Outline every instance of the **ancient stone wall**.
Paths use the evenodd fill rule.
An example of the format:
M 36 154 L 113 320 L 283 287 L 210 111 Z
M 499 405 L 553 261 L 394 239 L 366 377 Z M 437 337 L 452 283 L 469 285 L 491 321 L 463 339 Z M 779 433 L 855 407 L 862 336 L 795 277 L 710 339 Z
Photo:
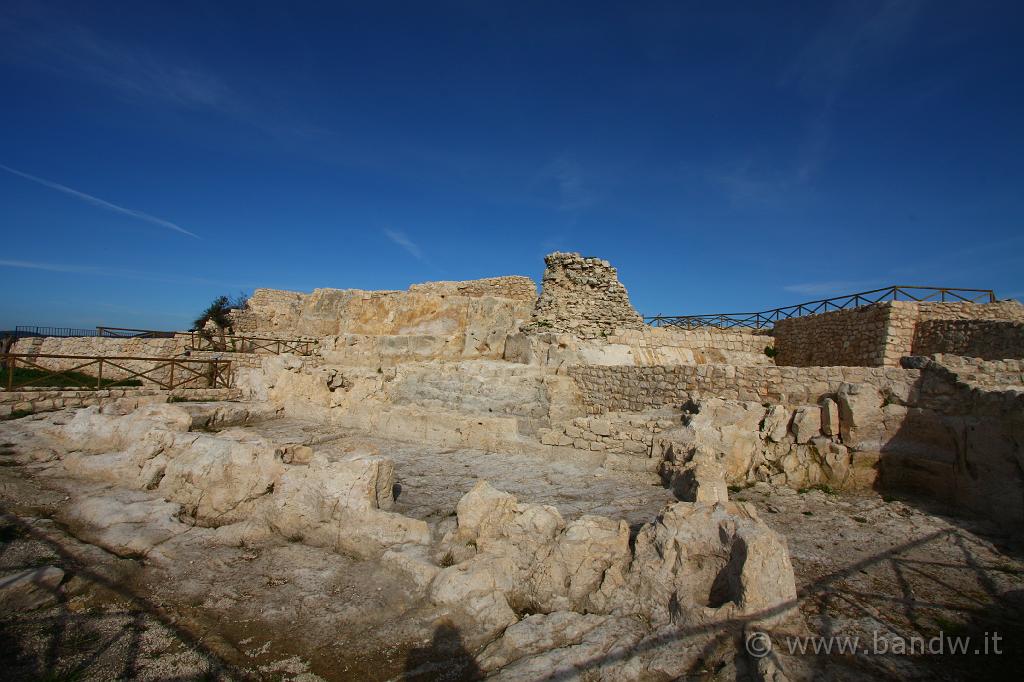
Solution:
M 11 352 L 23 354 L 49 354 L 95 356 L 170 357 L 184 352 L 189 346 L 189 335 L 179 334 L 172 338 L 124 338 L 102 337 L 34 337 L 22 338 L 15 342 Z
M 130 388 L 95 390 L 53 390 L 0 392 L 0 418 L 7 418 L 13 413 L 25 414 L 97 405 L 101 406 L 117 400 L 128 409 L 141 404 L 168 402 L 171 398 L 181 398 L 191 400 L 227 401 L 239 399 L 241 392 L 235 388 L 165 390 L 139 387 L 141 388 Z
M 774 328 L 776 364 L 790 366 L 898 366 L 901 357 L 923 352 L 914 346 L 919 325 L 944 320 L 1004 320 L 1024 322 L 1024 306 L 1014 301 L 1004 301 L 986 304 L 964 303 L 922 303 L 902 301 L 892 301 L 846 310 L 832 311 L 816 315 L 779 321 Z M 947 350 L 940 343 L 932 352 L 941 352 Z M 929 343 L 934 343 L 935 333 L 929 337 Z M 980 325 L 975 328 L 980 332 L 985 326 Z M 941 324 L 932 328 L 942 330 Z
M 232 310 L 230 314 L 235 334 L 262 335 L 273 336 L 282 332 L 287 336 L 293 335 L 306 295 L 299 292 L 261 288 L 255 290 L 249 299 L 245 308 Z
M 832 311 L 806 317 L 781 320 L 775 324 L 774 332 L 776 355 L 776 364 L 790 366 L 875 366 L 894 365 L 899 361 L 887 357 L 888 346 L 887 342 L 892 308 L 887 302 L 853 309 Z
M 542 291 L 532 315 L 531 323 L 526 329 L 537 331 L 556 331 L 572 334 L 581 338 L 607 337 L 617 329 L 643 329 L 643 319 L 631 305 L 626 289 L 618 280 L 616 269 L 606 261 L 596 258 L 585 258 L 576 253 L 555 252 L 545 258 L 546 267 L 542 282 Z
M 919 322 L 916 327 L 913 343 L 913 355 L 931 355 L 937 353 L 945 353 L 994 360 L 1024 357 L 1024 323 L 1020 322 L 993 320 L 955 320 L 934 319 Z
M 506 340 L 504 359 L 512 362 L 558 368 L 570 365 L 663 365 L 690 364 L 773 365 L 774 361 L 765 352 L 766 347 L 773 344 L 770 336 L 749 334 L 722 330 L 696 330 L 690 331 L 646 327 L 640 330 L 619 330 L 605 338 L 595 339 L 582 339 L 566 333 L 536 331 L 515 333 Z
M 978 387 L 987 389 L 1012 388 L 1019 388 L 1024 385 L 1024 359 L 983 360 L 979 358 L 960 355 L 935 354 L 931 356 L 935 363 L 947 369 L 957 376 L 958 380 L 973 387 Z
M 909 393 L 920 376 L 917 370 L 844 366 L 798 368 L 794 367 L 715 365 L 637 366 L 580 366 L 569 367 L 568 374 L 576 381 L 584 406 L 589 414 L 600 414 L 611 411 L 638 411 L 666 407 L 679 407 L 695 396 L 712 396 L 726 399 L 798 405 L 815 403 L 822 397 L 836 392 L 842 383 L 865 383 L 896 393 Z
M 520 276 L 505 276 L 499 277 L 462 281 L 440 281 L 415 284 L 407 289 L 411 293 L 464 296 L 477 298 L 486 297 L 506 298 L 534 304 L 537 298 L 537 290 L 535 282 L 528 277 Z
M 553 423 L 551 428 L 541 430 L 539 436 L 543 444 L 555 446 L 570 446 L 580 450 L 648 456 L 656 434 L 679 425 L 679 415 L 649 413 L 612 413 L 588 417 L 578 417 L 562 423 Z M 661 462 L 649 460 L 643 464 L 652 464 L 655 469 Z
M 500 358 L 504 350 L 505 337 L 528 317 L 536 299 L 536 286 L 527 277 L 500 277 L 461 282 L 433 282 L 414 285 L 407 291 L 378 291 L 318 289 L 309 294 L 262 289 L 256 290 L 245 310 L 234 313 L 233 318 L 241 331 L 258 336 L 289 338 L 305 337 L 323 340 L 321 350 L 332 362 L 384 366 L 411 361 L 474 358 Z
M 645 327 L 639 330 L 620 330 L 608 336 L 608 343 L 629 346 L 637 357 L 637 364 L 670 364 L 664 361 L 674 356 L 683 364 L 717 363 L 742 365 L 751 364 L 775 364 L 765 353 L 765 348 L 774 345 L 771 336 L 721 329 L 680 330 L 669 327 L 656 328 Z

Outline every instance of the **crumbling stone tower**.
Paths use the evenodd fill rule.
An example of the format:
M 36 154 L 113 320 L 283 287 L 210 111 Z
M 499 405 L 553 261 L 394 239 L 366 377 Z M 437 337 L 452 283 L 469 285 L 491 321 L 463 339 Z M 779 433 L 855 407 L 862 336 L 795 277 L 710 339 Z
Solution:
M 545 257 L 546 268 L 542 279 L 542 291 L 533 312 L 530 324 L 525 327 L 524 331 L 553 331 L 569 333 L 581 338 L 597 338 L 609 335 L 616 329 L 641 329 L 644 321 L 631 304 L 626 289 L 617 278 L 617 270 L 607 261 L 596 258 L 585 258 L 577 253 L 554 252 Z

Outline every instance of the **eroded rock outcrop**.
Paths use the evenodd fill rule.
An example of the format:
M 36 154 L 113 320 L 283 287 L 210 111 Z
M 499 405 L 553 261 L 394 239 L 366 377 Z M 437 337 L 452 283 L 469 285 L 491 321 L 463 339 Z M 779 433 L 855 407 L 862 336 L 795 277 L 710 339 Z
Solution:
M 567 524 L 553 507 L 518 503 L 515 497 L 481 481 L 458 503 L 458 528 L 443 540 L 441 549 L 451 561 L 457 555 L 469 557 L 441 570 L 429 585 L 432 600 L 466 611 L 489 632 L 498 632 L 517 620 L 516 612 L 547 613 L 562 611 L 642 617 L 655 626 L 685 622 L 694 623 L 741 616 L 771 621 L 783 618 L 795 598 L 795 585 L 785 540 L 762 523 L 752 508 L 732 503 L 675 503 L 654 521 L 641 528 L 631 549 L 629 527 L 624 521 L 586 515 Z
M 54 422 L 41 429 L 68 474 L 128 487 L 122 494 L 131 497 L 122 501 L 99 498 L 72 502 L 67 513 L 98 531 L 106 544 L 129 554 L 145 554 L 149 549 L 193 524 L 217 528 L 243 524 L 247 526 L 239 537 L 267 528 L 289 539 L 365 557 L 377 556 L 393 545 L 430 543 L 430 532 L 425 522 L 389 512 L 395 484 L 393 463 L 387 458 L 357 453 L 331 459 L 303 445 L 279 444 L 243 429 L 230 428 L 214 434 L 188 431 L 194 416 L 203 412 L 198 406 L 159 405 L 139 409 L 126 415 L 101 414 L 96 408 L 83 409 L 67 422 Z M 163 499 L 156 520 L 150 517 L 154 495 Z M 219 407 L 201 416 L 203 424 L 223 413 Z
M 696 401 L 686 410 L 683 427 L 661 432 L 654 438 L 653 453 L 662 458 L 661 474 L 682 500 L 721 500 L 726 485 L 744 485 L 758 481 L 768 481 L 797 488 L 822 484 L 837 488 L 869 487 L 876 479 L 873 464 L 878 460 L 852 456 L 845 439 L 838 434 L 839 424 L 847 424 L 852 418 L 839 416 L 836 401 L 827 398 L 821 405 L 792 407 L 710 398 Z M 848 434 L 858 428 L 860 433 L 873 432 L 875 440 L 866 444 L 876 450 L 883 425 L 872 421 L 864 414 L 869 408 L 881 415 L 879 395 L 876 403 L 871 399 L 858 404 L 858 427 L 842 426 Z M 860 396 L 869 397 L 868 388 L 849 388 Z M 839 398 L 841 406 L 849 393 L 841 391 Z M 835 435 L 825 434 L 826 425 Z M 865 447 L 865 442 L 857 441 L 857 447 Z
M 353 455 L 339 461 L 332 461 L 320 454 L 315 454 L 308 465 L 288 468 L 278 480 L 267 517 L 272 528 L 286 538 L 363 557 L 378 556 L 388 547 L 407 543 L 426 544 L 430 542 L 430 531 L 425 522 L 386 511 L 392 506 L 395 482 L 393 462 L 385 457 Z

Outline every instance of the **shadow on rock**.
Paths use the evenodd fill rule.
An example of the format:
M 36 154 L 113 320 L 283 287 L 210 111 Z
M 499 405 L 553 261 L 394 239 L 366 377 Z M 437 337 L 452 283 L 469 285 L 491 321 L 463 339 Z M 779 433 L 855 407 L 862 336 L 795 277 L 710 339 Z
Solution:
M 407 657 L 403 680 L 412 681 L 440 680 L 451 682 L 483 679 L 483 674 L 469 650 L 465 647 L 459 629 L 450 623 L 443 623 L 436 626 L 429 645 L 411 650 Z

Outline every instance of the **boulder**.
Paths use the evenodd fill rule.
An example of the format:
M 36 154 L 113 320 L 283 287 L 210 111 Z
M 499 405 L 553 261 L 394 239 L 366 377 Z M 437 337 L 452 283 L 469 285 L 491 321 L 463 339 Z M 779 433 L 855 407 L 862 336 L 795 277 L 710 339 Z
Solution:
M 884 431 L 884 417 L 882 409 L 883 398 L 878 389 L 866 384 L 844 383 L 840 386 L 837 396 L 841 437 L 844 444 L 855 450 L 880 450 L 883 443 Z
M 765 408 L 759 403 L 735 401 L 712 398 L 699 401 L 696 412 L 687 416 L 683 428 L 663 432 L 661 440 L 669 440 L 680 445 L 673 448 L 679 453 L 695 450 L 698 445 L 724 467 L 726 482 L 736 482 L 745 480 L 763 446 L 759 435 L 762 421 L 765 416 Z M 685 461 L 686 457 L 677 453 L 677 460 Z
M 514 517 L 517 500 L 513 495 L 495 489 L 486 481 L 481 480 L 467 493 L 461 498 L 456 507 L 459 535 L 465 539 L 475 539 L 479 536 L 500 534 L 502 528 Z
M 531 574 L 525 594 L 519 596 L 524 601 L 529 601 L 546 610 L 584 610 L 588 607 L 590 595 L 599 589 L 607 572 L 612 569 L 620 573 L 627 569 L 631 556 L 629 545 L 629 525 L 623 520 L 615 520 L 605 517 L 586 515 L 568 524 L 554 542 L 548 555 Z
M 362 557 L 376 557 L 389 547 L 408 543 L 428 544 L 430 540 L 429 528 L 425 522 L 385 511 L 393 505 L 394 468 L 391 460 L 381 457 L 354 455 L 344 459 L 332 461 L 322 454 L 315 454 L 306 467 L 290 467 L 281 475 L 273 493 L 267 519 L 273 529 L 286 538 L 353 554 Z
M 769 441 L 777 443 L 783 441 L 787 436 L 792 415 L 788 409 L 781 405 L 770 405 L 761 426 L 761 432 Z
M 818 407 L 800 407 L 795 410 L 791 427 L 795 439 L 797 443 L 806 443 L 816 436 L 820 435 L 821 429 L 821 409 Z
M 671 622 L 691 622 L 739 616 L 756 616 L 759 621 L 776 622 L 785 618 L 796 603 L 795 579 L 785 539 L 761 521 L 751 506 L 740 504 L 704 504 L 679 502 L 666 509 L 658 519 L 642 528 L 637 536 L 630 581 L 635 591 L 635 610 L 649 618 L 655 625 Z
M 265 497 L 273 491 L 285 468 L 274 444 L 266 439 L 243 432 L 222 431 L 216 436 L 195 433 L 179 434 L 172 447 L 173 456 L 168 459 L 157 489 L 166 499 L 181 503 L 186 513 L 201 525 L 214 527 L 237 522 L 252 516 Z
M 840 436 L 840 423 L 838 402 L 831 398 L 824 398 L 820 404 L 821 410 L 821 427 L 822 433 L 827 436 Z
M 59 521 L 74 530 L 75 536 L 121 557 L 146 557 L 155 548 L 171 539 L 188 531 L 193 526 L 180 522 L 181 504 L 163 501 L 153 493 L 126 489 L 110 488 L 101 494 L 71 499 L 60 512 Z
M 682 463 L 678 463 L 673 460 L 674 448 L 668 451 L 669 459 L 662 464 L 662 475 L 666 482 L 678 499 L 685 501 L 714 503 L 728 501 L 728 488 L 725 478 L 726 473 L 724 467 L 708 452 L 699 447 Z

